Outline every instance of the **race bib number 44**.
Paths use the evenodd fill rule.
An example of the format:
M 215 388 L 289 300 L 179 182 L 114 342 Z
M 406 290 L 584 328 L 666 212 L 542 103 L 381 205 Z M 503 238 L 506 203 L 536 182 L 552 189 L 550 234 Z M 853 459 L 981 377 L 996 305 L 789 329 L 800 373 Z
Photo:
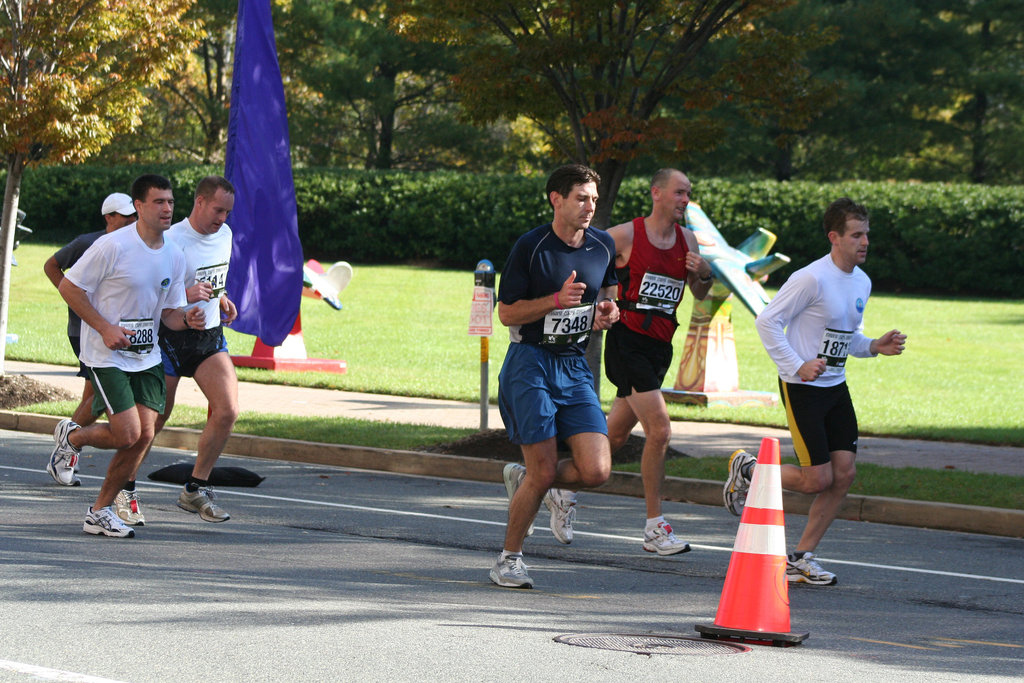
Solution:
M 566 345 L 576 343 L 581 343 L 586 340 L 592 327 L 594 306 L 589 304 L 572 308 L 551 311 L 544 318 L 544 330 L 541 343 L 548 345 Z
M 226 277 L 228 270 L 228 263 L 219 264 L 197 268 L 195 278 L 196 283 L 205 282 L 209 282 L 213 288 L 211 299 L 220 297 L 224 292 L 226 285 Z
M 683 295 L 685 281 L 660 274 L 649 272 L 645 272 L 639 288 L 636 309 L 651 309 L 664 311 L 670 313 L 674 312 Z
M 127 335 L 131 342 L 128 348 L 119 350 L 122 354 L 140 357 L 149 354 L 154 346 L 155 336 L 155 327 L 153 319 L 129 319 L 118 322 L 120 326 L 131 331 Z
M 825 358 L 827 366 L 834 367 L 844 367 L 846 362 L 853 333 L 850 331 L 835 330 L 830 328 L 826 328 L 819 346 L 818 358 Z

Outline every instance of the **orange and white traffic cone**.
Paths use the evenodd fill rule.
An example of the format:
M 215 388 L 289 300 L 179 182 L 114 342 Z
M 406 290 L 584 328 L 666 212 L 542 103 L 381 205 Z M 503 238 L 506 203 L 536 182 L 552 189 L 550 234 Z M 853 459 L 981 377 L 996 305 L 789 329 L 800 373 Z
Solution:
M 763 438 L 734 546 L 714 625 L 694 625 L 703 638 L 719 638 L 780 645 L 798 644 L 808 637 L 809 633 L 791 633 L 786 562 L 785 530 L 782 503 L 781 468 L 778 439 Z

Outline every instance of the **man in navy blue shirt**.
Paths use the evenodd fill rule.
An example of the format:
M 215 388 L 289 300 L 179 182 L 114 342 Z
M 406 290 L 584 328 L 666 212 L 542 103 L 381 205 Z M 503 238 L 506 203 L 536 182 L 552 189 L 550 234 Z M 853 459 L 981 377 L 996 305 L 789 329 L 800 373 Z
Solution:
M 530 588 L 534 584 L 523 561 L 522 545 L 542 500 L 551 512 L 551 531 L 562 543 L 571 543 L 576 488 L 600 486 L 610 475 L 611 459 L 605 417 L 593 387 L 593 377 L 584 355 L 591 329 L 608 329 L 620 316 L 615 301 L 615 244 L 609 233 L 589 226 L 598 200 L 599 175 L 587 166 L 571 165 L 558 168 L 548 180 L 546 191 L 554 213 L 552 222 L 529 231 L 516 242 L 502 271 L 498 295 L 499 320 L 509 328 L 510 344 L 499 378 L 499 408 L 511 441 L 521 446 L 526 467 L 514 463 L 505 467 L 504 480 L 511 501 L 503 552 L 489 574 L 492 581 L 500 586 Z M 572 456 L 558 459 L 557 441 L 567 442 Z

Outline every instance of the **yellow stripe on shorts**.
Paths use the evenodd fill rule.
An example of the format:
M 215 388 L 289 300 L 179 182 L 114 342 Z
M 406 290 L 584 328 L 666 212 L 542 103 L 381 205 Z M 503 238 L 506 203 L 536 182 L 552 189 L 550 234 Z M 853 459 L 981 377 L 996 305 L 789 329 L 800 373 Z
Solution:
M 786 382 L 781 382 L 782 391 L 784 392 L 784 402 L 786 413 L 787 421 L 791 435 L 794 450 L 800 465 L 806 467 L 810 467 L 812 463 L 809 451 L 801 434 L 798 427 L 794 416 Z

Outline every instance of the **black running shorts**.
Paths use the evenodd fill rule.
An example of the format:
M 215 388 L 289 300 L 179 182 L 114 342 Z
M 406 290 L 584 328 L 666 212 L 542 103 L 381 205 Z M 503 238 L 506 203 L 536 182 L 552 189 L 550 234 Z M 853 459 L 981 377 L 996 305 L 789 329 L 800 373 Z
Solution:
M 193 377 L 200 364 L 214 354 L 227 351 L 222 326 L 201 330 L 188 329 L 180 331 L 174 331 L 161 324 L 159 335 L 159 343 L 163 358 L 163 368 L 166 375 L 174 377 Z
M 846 382 L 830 387 L 819 387 L 785 382 L 780 379 L 779 384 L 796 455 L 801 466 L 821 465 L 831 462 L 830 452 L 843 450 L 856 453 L 858 436 L 857 418 Z
M 621 323 L 616 323 L 607 332 L 605 342 L 605 373 L 610 382 L 617 387 L 616 396 L 624 398 L 630 396 L 634 390 L 639 393 L 661 389 L 664 378 L 672 362 L 673 348 L 671 344 L 633 331 Z

